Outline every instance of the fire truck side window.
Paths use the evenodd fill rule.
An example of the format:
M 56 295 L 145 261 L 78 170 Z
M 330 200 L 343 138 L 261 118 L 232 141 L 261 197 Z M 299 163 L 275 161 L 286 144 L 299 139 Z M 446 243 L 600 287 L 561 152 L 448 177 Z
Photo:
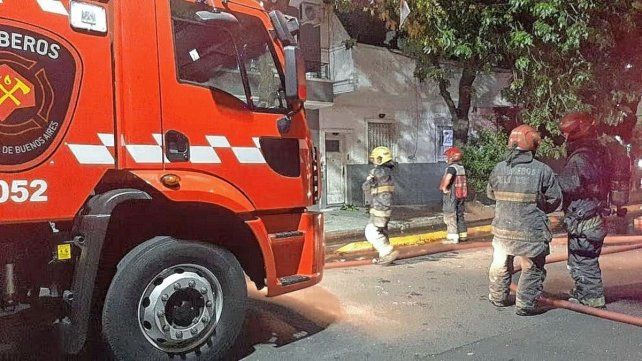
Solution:
M 260 20 L 254 17 L 239 14 L 238 16 L 242 29 L 241 34 L 255 34 L 244 38 L 237 40 L 243 44 L 238 46 L 242 49 L 242 57 L 249 80 L 249 84 L 252 96 L 253 105 L 257 108 L 264 109 L 284 109 L 286 105 L 283 82 L 281 75 L 275 61 L 275 57 L 270 46 L 269 40 L 269 36 Z
M 287 103 L 285 99 L 283 75 L 279 68 L 269 35 L 261 21 L 257 17 L 235 13 L 239 23 L 236 27 L 217 26 L 200 24 L 194 19 L 195 11 L 202 10 L 201 5 L 181 0 L 170 0 L 175 44 L 175 55 L 179 81 L 222 91 L 231 95 L 258 111 L 277 112 L 287 112 Z
M 247 104 L 247 99 L 233 39 L 229 32 L 221 28 L 213 27 L 206 27 L 192 22 L 182 21 L 175 18 L 174 23 L 175 51 L 179 79 L 185 82 L 220 90 L 232 95 Z

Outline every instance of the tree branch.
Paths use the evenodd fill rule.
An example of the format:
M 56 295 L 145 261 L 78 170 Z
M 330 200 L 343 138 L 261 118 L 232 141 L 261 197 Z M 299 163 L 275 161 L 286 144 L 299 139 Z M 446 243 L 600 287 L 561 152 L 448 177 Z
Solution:
M 457 111 L 457 107 L 448 89 L 448 81 L 445 79 L 439 79 L 438 83 L 440 94 L 445 101 L 448 107 L 450 113 L 453 118 L 456 118 L 458 113 Z M 432 55 L 431 60 L 431 64 L 437 68 L 442 68 L 438 58 Z
M 459 105 L 457 109 L 457 114 L 459 118 L 467 118 L 470 108 L 472 100 L 472 86 L 476 78 L 477 74 L 477 70 L 473 66 L 466 64 L 462 70 L 462 74 L 459 83 Z
M 458 110 L 454 102 L 450 93 L 447 88 L 447 83 L 445 80 L 441 80 L 438 82 L 439 86 L 440 94 L 445 101 L 448 107 L 450 112 L 453 117 L 457 116 L 458 112 Z

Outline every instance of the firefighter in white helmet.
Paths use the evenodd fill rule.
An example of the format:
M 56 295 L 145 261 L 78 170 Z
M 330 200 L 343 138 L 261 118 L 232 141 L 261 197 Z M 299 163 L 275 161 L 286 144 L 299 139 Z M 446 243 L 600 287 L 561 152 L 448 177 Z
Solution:
M 379 264 L 384 265 L 388 265 L 394 262 L 397 258 L 399 254 L 390 244 L 388 236 L 388 225 L 391 215 L 392 199 L 394 191 L 394 186 L 392 174 L 392 170 L 396 164 L 393 160 L 392 153 L 389 148 L 381 146 L 376 148 L 371 152 L 370 159 L 375 166 L 370 172 L 362 187 L 364 191 L 366 202 L 370 207 L 370 221 L 365 229 L 365 234 L 366 238 L 379 253 Z

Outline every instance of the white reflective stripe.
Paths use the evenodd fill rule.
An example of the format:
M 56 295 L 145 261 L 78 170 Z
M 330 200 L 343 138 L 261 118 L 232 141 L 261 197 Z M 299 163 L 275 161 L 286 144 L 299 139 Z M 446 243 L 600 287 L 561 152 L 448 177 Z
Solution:
M 100 145 L 90 145 L 68 144 L 68 146 L 80 164 L 110 165 L 114 165 L 115 161 L 109 150 L 106 146 Z
M 225 136 L 210 136 L 209 134 L 206 138 L 208 142 L 212 147 L 217 148 L 230 148 L 231 146 L 229 142 Z
M 163 138 L 161 134 L 152 134 L 153 137 L 156 143 L 160 146 L 162 146 L 163 142 Z
M 261 151 L 260 146 L 259 137 L 252 137 L 252 140 L 256 147 L 232 147 L 225 136 L 217 136 L 210 135 L 205 136 L 209 145 L 202 145 L 190 146 L 190 162 L 196 164 L 221 164 L 222 160 L 216 150 L 218 148 L 231 148 L 239 163 L 244 164 L 265 164 L 266 161 Z M 106 133 L 96 133 L 102 145 L 88 145 L 70 144 L 68 145 L 74 155 L 81 164 L 115 164 L 114 158 L 109 150 L 115 146 L 114 134 Z M 155 144 L 126 144 L 124 139 L 120 140 L 131 157 L 136 163 L 147 164 L 160 164 L 164 162 L 169 163 L 163 151 L 163 136 L 160 134 L 152 134 Z M 302 142 L 299 144 L 306 144 Z
M 218 155 L 212 147 L 208 146 L 190 146 L 190 159 L 191 163 L 210 164 L 217 164 L 222 163 Z
M 126 145 L 126 149 L 130 155 L 136 163 L 146 163 L 159 164 L 163 162 L 163 154 L 162 147 L 158 145 Z
M 260 149 L 252 147 L 232 147 L 233 152 L 240 163 L 245 164 L 261 164 L 266 162 L 260 150 Z
M 115 145 L 115 143 L 114 134 L 100 133 L 98 133 L 98 137 L 100 138 L 101 142 L 104 146 L 110 147 L 114 147 Z
M 43 11 L 62 15 L 68 16 L 68 12 L 61 0 L 36 0 Z

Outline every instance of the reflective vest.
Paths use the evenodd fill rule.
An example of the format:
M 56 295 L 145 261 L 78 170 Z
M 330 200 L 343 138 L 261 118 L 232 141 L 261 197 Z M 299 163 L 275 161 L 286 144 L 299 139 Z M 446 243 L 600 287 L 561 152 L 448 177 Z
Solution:
M 467 179 L 465 169 L 462 165 L 454 163 L 449 166 L 455 168 L 456 174 L 452 183 L 451 190 L 453 192 L 456 199 L 463 199 L 467 198 L 468 194 L 467 185 Z

